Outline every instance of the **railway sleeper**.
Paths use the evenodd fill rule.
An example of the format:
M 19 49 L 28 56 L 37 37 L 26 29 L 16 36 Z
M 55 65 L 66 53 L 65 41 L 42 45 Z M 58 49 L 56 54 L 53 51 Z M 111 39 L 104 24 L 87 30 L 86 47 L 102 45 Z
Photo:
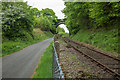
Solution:
M 107 67 L 103 67 L 103 64 L 102 66 L 101 63 L 97 63 L 97 61 L 95 60 L 93 60 L 95 63 L 100 64 L 100 66 L 105 69 L 103 70 L 107 70 L 106 71 L 111 73 L 111 74 L 120 78 L 120 75 L 112 70 L 109 70 Z M 72 46 L 73 48 L 79 52 L 81 52 L 85 57 L 93 59 L 92 58 L 92 57 L 86 55 L 83 51 L 76 49 L 76 47 Z M 65 42 L 67 42 L 66 40 Z
M 117 62 L 107 61 L 98 61 L 106 65 L 117 65 L 118 67 L 118 63 Z

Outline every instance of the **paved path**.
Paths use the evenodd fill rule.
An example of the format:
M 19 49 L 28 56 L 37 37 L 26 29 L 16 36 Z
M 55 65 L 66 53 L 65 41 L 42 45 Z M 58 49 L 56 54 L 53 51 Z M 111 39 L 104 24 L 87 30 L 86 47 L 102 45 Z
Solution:
M 2 72 L 3 70 L 2 74 L 2 77 L 5 78 L 29 78 L 33 75 L 34 71 L 34 70 L 36 67 L 40 59 L 40 57 L 48 46 L 49 44 L 53 39 L 51 38 L 46 40 L 45 40 L 41 42 L 37 43 L 25 48 L 25 49 L 22 50 L 13 54 L 3 57 L 2 62 Z

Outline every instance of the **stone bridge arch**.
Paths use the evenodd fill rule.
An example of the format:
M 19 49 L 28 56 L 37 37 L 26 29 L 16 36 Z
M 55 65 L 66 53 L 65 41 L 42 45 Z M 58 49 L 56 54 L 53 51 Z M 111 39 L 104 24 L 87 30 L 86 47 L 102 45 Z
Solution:
M 65 22 L 60 22 L 56 25 L 56 29 L 59 25 L 64 24 L 65 24 Z

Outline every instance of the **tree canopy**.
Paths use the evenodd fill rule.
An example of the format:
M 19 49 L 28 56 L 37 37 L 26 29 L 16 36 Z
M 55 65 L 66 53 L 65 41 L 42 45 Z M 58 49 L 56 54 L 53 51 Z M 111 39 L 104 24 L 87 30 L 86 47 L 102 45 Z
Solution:
M 80 29 L 84 29 L 87 28 L 85 29 L 96 28 L 103 28 L 101 27 L 108 28 L 112 27 L 114 28 L 119 26 L 120 25 L 119 20 L 120 22 L 120 3 L 118 2 L 71 2 L 73 3 L 69 2 L 65 2 L 65 6 L 66 6 L 62 12 L 65 14 L 66 19 L 65 23 L 66 23 L 68 30 L 69 28 L 70 34 L 76 34 Z
M 26 2 L 2 2 L 2 30 L 3 34 L 2 32 L 3 36 L 10 38 L 15 37 L 25 36 L 24 35 L 24 31 L 25 31 L 32 35 L 33 23 L 33 18 L 32 14 L 30 10 L 31 9 L 30 6 L 28 6 Z
M 38 27 L 42 29 L 43 30 L 47 31 L 51 31 L 52 33 L 56 33 L 56 26 L 55 25 L 57 24 L 55 24 L 57 21 L 57 17 L 52 9 L 47 8 L 45 9 L 41 9 L 43 10 L 39 11 L 35 9 L 37 14 L 38 13 L 40 14 L 36 16 L 34 16 L 35 20 L 35 27 Z M 34 10 L 34 9 L 33 8 L 33 10 Z
M 57 21 L 57 17 L 52 9 L 47 8 L 45 9 L 39 10 L 36 8 L 32 8 L 31 6 L 27 5 L 27 2 L 18 2 L 14 1 L 16 2 L 2 2 L 2 12 L 1 10 L 2 14 L 2 36 L 7 38 L 10 39 L 14 39 L 19 37 L 24 38 L 29 35 L 33 37 L 34 40 L 33 32 L 33 28 L 39 28 L 44 31 L 51 31 L 52 33 L 56 33 L 56 28 L 55 24 Z

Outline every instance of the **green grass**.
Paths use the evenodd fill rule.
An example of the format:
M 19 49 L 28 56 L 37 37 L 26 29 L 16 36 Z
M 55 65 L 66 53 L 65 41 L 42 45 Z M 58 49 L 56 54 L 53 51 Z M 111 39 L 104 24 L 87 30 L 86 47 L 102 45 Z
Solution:
M 118 54 L 118 43 L 119 45 L 118 38 L 118 30 L 116 29 L 107 30 L 103 29 L 100 29 L 96 30 L 92 31 L 94 30 L 79 30 L 79 31 L 76 35 L 72 35 L 71 37 L 73 40 L 77 40 L 78 41 L 87 43 L 92 45 L 100 49 L 107 51 L 113 52 L 117 52 Z
M 69 33 L 61 32 L 58 33 L 58 34 L 63 37 L 69 37 Z
M 37 67 L 36 72 L 33 76 L 33 80 L 35 78 L 52 78 L 52 63 L 53 61 L 52 62 L 53 58 L 52 53 L 53 53 L 52 49 L 53 51 L 52 46 L 52 41 L 49 46 L 45 51 L 43 55 L 41 57 L 40 63 L 38 65 L 38 69 Z
M 34 30 L 34 34 L 33 32 L 34 38 L 35 39 L 27 38 L 27 40 L 20 40 L 20 38 L 15 39 L 15 41 L 10 40 L 6 39 L 3 40 L 2 47 L 2 56 L 6 56 L 7 55 L 15 52 L 21 50 L 26 47 L 28 46 L 36 43 L 44 40 L 49 38 L 53 37 L 53 34 L 50 32 L 44 32 L 37 28 L 35 29 Z
M 73 59 L 76 59 L 76 56 L 72 56 Z

